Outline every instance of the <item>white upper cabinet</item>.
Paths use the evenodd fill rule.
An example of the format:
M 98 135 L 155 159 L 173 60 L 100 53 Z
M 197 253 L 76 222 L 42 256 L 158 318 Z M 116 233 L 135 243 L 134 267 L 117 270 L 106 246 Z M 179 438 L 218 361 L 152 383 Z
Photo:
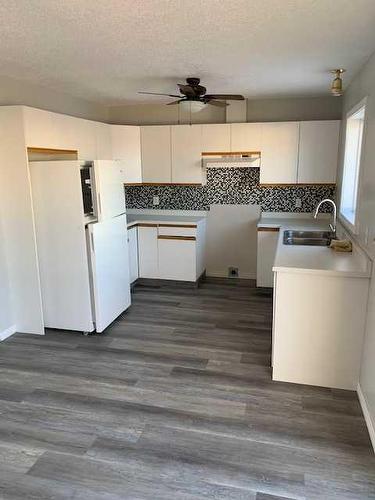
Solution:
M 231 152 L 250 152 L 261 151 L 262 145 L 262 123 L 232 123 L 231 126 Z
M 176 125 L 171 127 L 171 140 L 172 162 L 172 183 L 196 183 L 201 184 L 203 181 L 203 172 L 201 159 L 202 145 L 202 125 Z
M 95 123 L 96 133 L 96 159 L 101 160 L 112 160 L 112 146 L 111 129 L 111 125 L 105 123 L 97 122 Z
M 125 165 L 125 183 L 142 183 L 141 151 L 141 144 L 140 127 L 136 126 L 118 125 L 111 125 L 112 156 L 114 160 L 123 160 Z
M 299 155 L 297 183 L 336 183 L 336 177 L 338 156 L 340 121 L 306 121 L 300 123 L 300 132 Z
M 202 127 L 202 152 L 227 152 L 231 151 L 231 141 L 230 124 L 203 124 Z
M 171 183 L 171 126 L 145 126 L 141 128 L 141 145 L 142 167 L 142 177 L 144 183 Z
M 96 132 L 97 122 L 82 119 L 37 109 L 26 107 L 24 109 L 24 116 L 26 143 L 27 147 L 34 147 L 52 149 L 78 150 L 78 159 L 92 160 L 97 158 L 96 143 L 97 145 Z
M 260 173 L 260 182 L 263 184 L 289 184 L 296 183 L 297 179 L 298 146 L 299 136 L 299 122 L 279 122 L 277 123 L 262 123 L 262 130 L 261 164 Z
M 95 159 L 97 155 L 96 148 L 96 122 L 80 119 L 76 119 L 72 123 L 73 129 L 76 135 L 76 148 L 78 152 L 78 159 L 87 160 L 91 160 Z

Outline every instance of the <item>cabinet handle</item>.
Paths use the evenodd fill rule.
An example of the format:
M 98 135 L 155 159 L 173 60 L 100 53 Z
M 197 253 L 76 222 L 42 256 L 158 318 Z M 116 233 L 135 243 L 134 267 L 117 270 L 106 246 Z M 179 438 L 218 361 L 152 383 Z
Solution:
M 162 235 L 158 235 L 158 239 L 173 240 L 181 240 L 192 241 L 196 241 L 196 237 L 194 236 L 180 236 Z

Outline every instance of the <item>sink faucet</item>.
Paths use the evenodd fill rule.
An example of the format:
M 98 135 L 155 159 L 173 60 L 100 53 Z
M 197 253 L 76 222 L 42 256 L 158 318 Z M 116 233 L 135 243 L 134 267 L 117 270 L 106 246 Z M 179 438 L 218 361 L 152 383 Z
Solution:
M 314 219 L 316 219 L 320 208 L 322 204 L 327 202 L 328 203 L 332 204 L 333 208 L 333 216 L 332 223 L 329 224 L 330 229 L 332 230 L 334 238 L 336 236 L 337 216 L 337 208 L 335 202 L 331 199 L 326 198 L 326 199 L 321 200 L 316 207 L 313 215 Z

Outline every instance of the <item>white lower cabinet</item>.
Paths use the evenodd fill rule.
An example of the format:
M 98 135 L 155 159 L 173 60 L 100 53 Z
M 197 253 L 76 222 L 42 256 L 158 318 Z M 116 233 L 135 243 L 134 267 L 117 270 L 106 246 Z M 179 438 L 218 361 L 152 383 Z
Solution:
M 158 236 L 158 242 L 159 274 L 162 279 L 189 281 L 196 281 L 196 240 L 188 240 L 181 236 Z
M 265 228 L 259 227 L 257 234 L 257 287 L 273 287 L 274 281 L 272 269 L 276 253 L 279 235 L 279 228 L 263 227 Z
M 273 380 L 348 390 L 356 390 L 359 379 L 368 292 L 368 280 L 363 278 L 347 277 L 336 275 L 295 272 L 286 271 L 276 271 L 274 302 L 273 341 Z
M 140 278 L 147 278 L 194 282 L 196 282 L 203 273 L 205 269 L 205 222 L 204 220 L 194 224 L 175 224 L 171 223 L 165 224 L 144 224 L 140 223 L 137 227 L 138 231 L 138 265 Z
M 158 265 L 158 230 L 157 225 L 140 225 L 137 226 L 138 232 L 138 252 L 139 278 L 159 278 Z
M 138 279 L 139 275 L 138 251 L 138 227 L 133 227 L 128 230 L 128 241 L 129 263 L 129 267 L 130 283 L 132 283 Z

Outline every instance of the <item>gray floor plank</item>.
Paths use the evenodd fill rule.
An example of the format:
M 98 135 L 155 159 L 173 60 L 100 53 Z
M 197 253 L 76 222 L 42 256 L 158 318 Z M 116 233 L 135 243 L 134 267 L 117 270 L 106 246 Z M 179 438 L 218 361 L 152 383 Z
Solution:
M 276 382 L 272 382 L 270 369 L 272 302 L 271 292 L 256 289 L 250 281 L 207 278 L 198 289 L 156 283 L 139 285 L 134 290 L 132 307 L 101 335 L 83 337 L 79 333 L 49 330 L 44 337 L 17 334 L 0 344 L 0 498 L 5 500 L 32 499 L 80 500 L 159 499 L 334 500 L 358 500 L 375 498 L 375 459 L 357 397 L 354 392 Z

